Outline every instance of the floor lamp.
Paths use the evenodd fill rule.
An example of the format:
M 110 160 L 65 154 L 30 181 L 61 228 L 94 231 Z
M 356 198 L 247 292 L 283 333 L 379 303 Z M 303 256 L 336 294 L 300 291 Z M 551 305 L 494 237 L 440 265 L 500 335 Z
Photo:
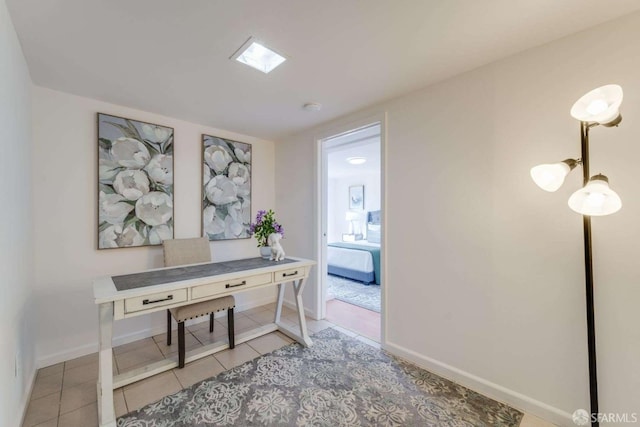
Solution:
M 579 164 L 583 167 L 583 187 L 572 194 L 568 201 L 569 208 L 583 215 L 584 254 L 586 289 L 586 305 L 588 344 L 590 399 L 590 410 L 589 419 L 582 420 L 584 425 L 591 421 L 591 426 L 598 426 L 598 398 L 593 284 L 592 248 L 591 241 L 591 216 L 601 216 L 613 214 L 621 208 L 622 204 L 619 196 L 609 188 L 607 176 L 600 174 L 590 177 L 589 166 L 589 133 L 591 128 L 600 125 L 606 127 L 618 126 L 622 119 L 619 110 L 623 97 L 622 87 L 615 85 L 606 85 L 593 90 L 581 97 L 572 107 L 571 115 L 580 121 L 581 137 L 581 159 L 567 159 L 559 163 L 539 165 L 531 169 L 531 176 L 536 184 L 544 190 L 552 192 L 559 189 L 568 173 Z

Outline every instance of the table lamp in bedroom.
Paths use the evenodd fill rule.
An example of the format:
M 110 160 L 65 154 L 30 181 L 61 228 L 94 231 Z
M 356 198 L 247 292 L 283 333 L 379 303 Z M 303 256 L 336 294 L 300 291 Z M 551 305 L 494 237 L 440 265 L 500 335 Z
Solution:
M 359 233 L 359 222 L 358 220 L 359 216 L 356 212 L 348 211 L 347 210 L 345 217 L 346 220 L 349 221 L 349 225 L 348 234 L 355 234 Z

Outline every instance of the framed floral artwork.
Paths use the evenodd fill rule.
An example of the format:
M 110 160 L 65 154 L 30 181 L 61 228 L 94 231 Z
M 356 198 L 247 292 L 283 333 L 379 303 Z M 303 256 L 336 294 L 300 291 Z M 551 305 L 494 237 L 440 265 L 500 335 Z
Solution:
M 166 239 L 170 239 L 174 237 L 173 204 L 173 150 L 174 132 L 173 128 L 105 114 L 97 113 L 98 139 L 98 249 L 102 249 L 159 245 Z
M 349 186 L 349 210 L 364 210 L 364 185 L 358 185 L 356 186 Z
M 212 240 L 219 240 L 242 239 L 251 237 L 250 232 L 251 210 L 251 148 L 250 144 L 202 134 L 202 168 L 203 172 L 202 203 L 202 235 Z

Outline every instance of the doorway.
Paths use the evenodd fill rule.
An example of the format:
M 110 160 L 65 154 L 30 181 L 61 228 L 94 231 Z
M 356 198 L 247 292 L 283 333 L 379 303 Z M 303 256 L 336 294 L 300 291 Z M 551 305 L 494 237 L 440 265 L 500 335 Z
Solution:
M 381 121 L 359 126 L 320 140 L 321 160 L 321 218 L 320 295 L 321 312 L 328 321 L 377 342 L 382 342 L 382 317 L 385 284 L 383 278 L 383 208 L 384 204 L 383 177 L 383 136 Z

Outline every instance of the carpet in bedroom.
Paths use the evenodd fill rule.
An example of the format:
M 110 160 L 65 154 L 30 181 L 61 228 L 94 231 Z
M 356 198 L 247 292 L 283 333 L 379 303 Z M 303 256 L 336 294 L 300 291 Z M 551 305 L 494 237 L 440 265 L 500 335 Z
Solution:
M 327 275 L 327 283 L 328 299 L 335 299 L 380 313 L 380 285 L 365 285 L 360 282 L 333 275 Z
M 480 426 L 517 427 L 524 415 L 518 411 L 392 356 L 383 351 L 343 334 L 331 327 L 312 336 L 314 344 L 308 348 L 292 344 L 201 382 L 117 419 L 117 427 L 173 427 L 229 425 L 244 426 L 446 426 L 476 427 Z

